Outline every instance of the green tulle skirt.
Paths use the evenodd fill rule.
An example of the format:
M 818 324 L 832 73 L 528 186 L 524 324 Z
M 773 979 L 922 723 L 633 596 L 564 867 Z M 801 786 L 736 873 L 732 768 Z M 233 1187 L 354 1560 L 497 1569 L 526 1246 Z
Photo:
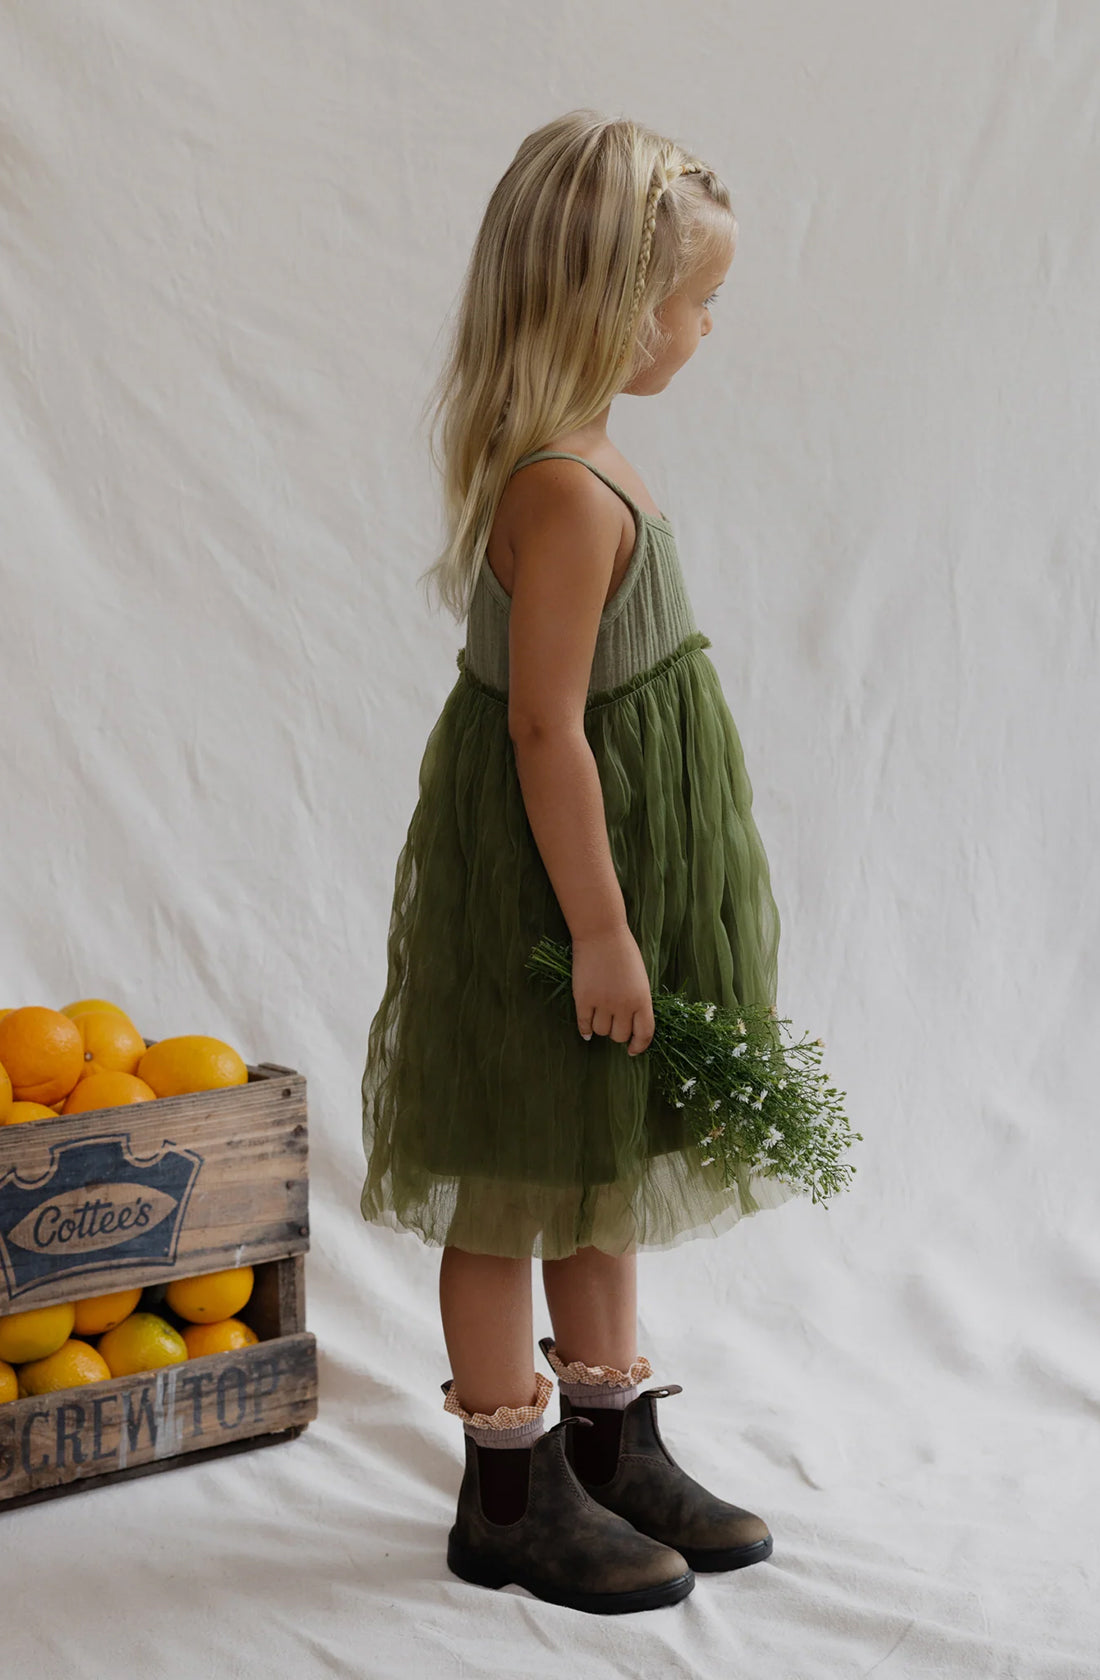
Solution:
M 370 1028 L 363 1081 L 363 1138 L 368 1167 L 360 1204 L 364 1219 L 413 1232 L 425 1242 L 504 1256 L 562 1258 L 589 1244 L 609 1253 L 673 1247 L 691 1236 L 719 1234 L 743 1215 L 785 1202 L 793 1192 L 775 1179 L 752 1178 L 746 1201 L 692 1139 L 684 1114 L 659 1094 L 651 1060 L 600 1034 L 582 1040 L 570 998 L 555 996 L 524 967 L 532 947 L 545 934 L 569 945 L 569 932 L 529 825 L 508 730 L 506 697 L 469 674 L 459 653 L 460 674 L 428 738 L 420 770 L 418 800 L 396 868 L 385 992 Z M 740 742 L 702 633 L 695 631 L 666 658 L 619 687 L 589 696 L 583 724 L 600 776 L 613 863 L 652 987 L 683 988 L 689 998 L 724 1004 L 775 1002 L 779 923 Z

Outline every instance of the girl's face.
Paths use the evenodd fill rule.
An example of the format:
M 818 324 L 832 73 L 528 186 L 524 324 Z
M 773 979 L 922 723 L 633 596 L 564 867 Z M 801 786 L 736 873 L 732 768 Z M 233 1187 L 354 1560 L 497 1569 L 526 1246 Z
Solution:
M 656 317 L 669 339 L 653 366 L 624 388 L 625 394 L 640 395 L 655 394 L 666 387 L 677 370 L 692 357 L 701 339 L 713 328 L 710 309 L 732 263 L 735 247 L 735 235 L 719 256 L 702 267 L 664 302 Z

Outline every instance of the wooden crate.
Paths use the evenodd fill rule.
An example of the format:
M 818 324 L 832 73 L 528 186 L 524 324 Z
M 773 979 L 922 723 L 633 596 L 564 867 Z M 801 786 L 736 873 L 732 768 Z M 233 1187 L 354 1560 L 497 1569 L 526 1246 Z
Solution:
M 151 1371 L 0 1404 L 0 1511 L 112 1481 L 293 1438 L 317 1415 L 316 1339 L 305 1328 L 304 1252 L 309 1248 L 306 1080 L 294 1070 L 265 1062 L 249 1068 L 247 1085 L 0 1127 L 0 1314 L 250 1264 L 256 1269 L 252 1297 L 240 1315 L 261 1337 L 256 1345 Z

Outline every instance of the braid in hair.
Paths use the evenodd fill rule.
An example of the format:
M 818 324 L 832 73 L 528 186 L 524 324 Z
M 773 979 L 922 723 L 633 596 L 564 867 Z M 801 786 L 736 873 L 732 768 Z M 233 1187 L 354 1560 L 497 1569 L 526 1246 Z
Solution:
M 709 167 L 697 159 L 692 159 L 676 168 L 662 179 L 660 175 L 656 173 L 648 195 L 634 289 L 629 319 L 623 337 L 620 353 L 625 355 L 640 308 L 644 291 L 656 222 L 657 208 L 660 199 L 671 183 L 682 174 L 695 173 L 706 175 L 710 173 Z

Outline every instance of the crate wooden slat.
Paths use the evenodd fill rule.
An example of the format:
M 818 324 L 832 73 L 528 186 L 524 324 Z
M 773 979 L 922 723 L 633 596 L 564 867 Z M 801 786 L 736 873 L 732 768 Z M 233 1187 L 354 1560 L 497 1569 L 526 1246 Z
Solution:
M 243 1315 L 262 1340 L 296 1334 L 304 1330 L 306 1313 L 304 1256 L 296 1254 L 275 1265 L 262 1265 L 255 1270 L 253 1291 Z
M 0 1127 L 0 1314 L 91 1293 L 87 1278 L 100 1279 L 101 1292 L 262 1261 L 309 1248 L 306 1083 L 300 1073 L 258 1065 L 246 1085 Z M 109 1223 L 128 1214 L 148 1222 L 126 1242 Z

